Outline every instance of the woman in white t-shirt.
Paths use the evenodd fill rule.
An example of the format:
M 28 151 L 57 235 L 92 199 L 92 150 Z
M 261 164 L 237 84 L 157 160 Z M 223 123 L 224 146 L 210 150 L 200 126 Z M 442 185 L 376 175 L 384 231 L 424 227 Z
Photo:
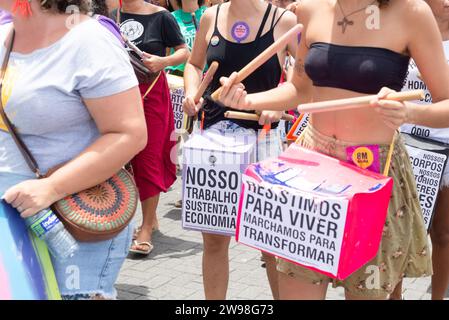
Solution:
M 432 279 L 432 299 L 443 299 L 446 291 L 449 285 L 449 162 L 443 174 L 441 190 L 439 192 L 435 213 L 431 227 L 430 233 L 432 241 L 432 256 L 434 272 Z M 436 18 L 442 36 L 445 55 L 449 62 L 449 0 L 427 0 Z M 406 124 L 401 127 L 401 131 L 407 133 L 429 139 L 449 144 L 449 128 L 443 129 L 437 129 L 414 125 Z M 432 98 L 430 93 L 422 80 L 418 69 L 414 61 L 411 61 L 407 78 L 403 90 L 404 91 L 419 89 L 425 89 L 425 97 L 417 103 L 422 104 L 432 104 Z M 396 297 L 400 297 L 400 285 L 396 291 Z
M 36 180 L 13 141 L 5 125 L 0 119 L 0 195 L 20 212 L 22 217 L 30 217 L 68 195 L 84 190 L 106 180 L 116 172 L 146 145 L 147 137 L 146 127 L 138 84 L 126 52 L 119 40 L 95 19 L 85 15 L 91 9 L 89 0 L 22 0 L 2 0 L 0 4 L 0 9 L 9 10 L 19 1 L 26 8 L 29 3 L 32 14 L 13 13 L 13 24 L 0 26 L 0 58 L 5 55 L 5 45 L 12 26 L 16 32 L 2 91 L 2 100 L 5 112 L 34 156 L 43 175 L 55 166 L 66 163 L 47 178 Z M 128 226 L 112 240 L 93 242 L 80 242 L 74 256 L 63 260 L 53 257 L 53 264 L 60 291 L 63 299 L 113 299 L 116 295 L 114 285 L 121 267 L 127 255 L 132 235 L 132 226 Z M 75 4 L 81 11 L 76 17 L 65 14 L 65 7 Z

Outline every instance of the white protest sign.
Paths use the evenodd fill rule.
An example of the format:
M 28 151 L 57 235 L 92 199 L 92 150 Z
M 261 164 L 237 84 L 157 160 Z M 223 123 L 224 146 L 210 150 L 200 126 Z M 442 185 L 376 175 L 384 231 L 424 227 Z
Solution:
M 185 114 L 182 105 L 185 98 L 184 90 L 183 88 L 179 88 L 177 89 L 171 90 L 170 94 L 171 96 L 172 105 L 173 109 L 175 126 L 175 130 L 176 134 L 180 134 L 183 133 L 184 124 L 185 118 L 184 120 Z
M 433 214 L 444 168 L 447 160 L 447 156 L 441 154 L 419 149 L 411 146 L 406 146 L 410 157 L 416 182 L 420 202 L 423 213 L 424 221 L 427 229 L 429 229 Z
M 187 117 L 183 111 L 182 105 L 185 98 L 184 83 L 183 77 L 178 76 L 169 74 L 167 74 L 167 79 L 170 90 L 170 95 L 174 116 L 174 121 L 175 131 L 177 135 L 185 134 L 185 132 Z
M 206 131 L 203 135 L 196 134 L 184 145 L 183 186 L 183 205 L 182 222 L 183 228 L 198 231 L 228 235 L 235 235 L 239 196 L 241 191 L 241 174 L 248 164 L 254 161 L 255 135 L 237 136 L 239 135 L 225 136 Z
M 253 179 L 243 175 L 243 181 L 245 187 L 238 232 L 238 241 L 300 264 L 319 269 L 337 276 L 348 207 L 348 200 L 343 197 L 321 197 L 304 192 L 290 193 L 284 189 L 277 192 L 255 183 Z
M 427 230 L 429 230 L 432 220 L 443 174 L 448 160 L 449 150 L 449 146 L 438 142 L 418 137 L 403 133 L 402 135 L 404 138 L 407 150 L 409 154 L 412 167 L 416 182 L 417 190 L 424 220 Z

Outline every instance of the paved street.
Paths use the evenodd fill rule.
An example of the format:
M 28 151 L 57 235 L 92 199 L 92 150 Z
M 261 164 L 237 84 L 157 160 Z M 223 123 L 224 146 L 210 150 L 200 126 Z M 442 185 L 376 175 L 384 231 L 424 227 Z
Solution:
M 201 271 L 202 245 L 201 236 L 199 232 L 186 231 L 181 228 L 181 210 L 174 207 L 174 202 L 180 198 L 181 189 L 180 178 L 171 191 L 161 196 L 158 212 L 161 231 L 154 234 L 154 250 L 148 257 L 143 259 L 130 255 L 126 261 L 117 282 L 117 289 L 119 293 L 119 299 L 130 300 L 170 300 L 174 299 L 187 300 L 204 300 Z M 271 295 L 265 272 L 261 266 L 260 253 L 255 250 L 232 241 L 230 252 L 230 280 L 228 294 L 228 299 L 246 299 L 250 300 L 259 299 L 264 300 L 271 299 Z M 431 278 L 423 278 L 419 279 L 405 280 L 404 295 L 405 300 L 430 299 L 429 287 Z M 339 300 L 344 298 L 343 290 L 330 288 L 326 299 Z M 136 215 L 136 223 L 140 223 L 141 215 L 140 209 Z

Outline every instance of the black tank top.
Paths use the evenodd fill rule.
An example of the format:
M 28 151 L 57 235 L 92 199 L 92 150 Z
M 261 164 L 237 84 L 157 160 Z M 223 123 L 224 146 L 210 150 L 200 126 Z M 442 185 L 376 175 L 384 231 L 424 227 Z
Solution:
M 214 31 L 207 49 L 207 62 L 209 66 L 214 60 L 219 63 L 218 69 L 211 83 L 205 93 L 205 104 L 202 111 L 205 113 L 204 124 L 205 129 L 220 121 L 225 120 L 224 113 L 232 109 L 214 101 L 209 97 L 213 92 L 221 86 L 219 79 L 224 76 L 229 77 L 235 71 L 239 71 L 267 48 L 274 43 L 274 29 L 281 18 L 285 11 L 280 16 L 276 22 L 275 19 L 278 8 L 274 12 L 270 30 L 266 34 L 262 35 L 266 23 L 272 8 L 272 4 L 269 4 L 264 16 L 255 40 L 248 43 L 237 43 L 226 40 L 220 33 L 217 26 L 218 18 L 221 5 L 217 6 L 217 10 Z M 278 86 L 281 78 L 282 69 L 277 55 L 275 55 L 259 68 L 255 72 L 242 82 L 245 86 L 247 93 L 255 93 L 269 90 Z M 230 120 L 242 127 L 258 130 L 262 128 L 257 122 L 244 120 Z M 279 123 L 273 123 L 271 128 L 276 128 Z M 248 113 L 254 113 L 254 111 L 248 111 Z

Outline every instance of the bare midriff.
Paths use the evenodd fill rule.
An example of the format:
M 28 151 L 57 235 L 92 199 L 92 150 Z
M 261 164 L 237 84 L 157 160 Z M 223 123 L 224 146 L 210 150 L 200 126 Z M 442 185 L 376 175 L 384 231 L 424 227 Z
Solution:
M 385 125 L 380 116 L 371 106 L 367 106 L 339 111 L 322 112 L 313 114 L 311 118 L 311 123 L 316 130 L 325 135 L 340 140 L 357 144 L 390 144 L 394 133 L 394 130 Z M 351 98 L 363 96 L 363 94 L 341 89 L 322 87 L 313 87 L 313 96 L 314 102 L 325 101 L 339 99 Z

